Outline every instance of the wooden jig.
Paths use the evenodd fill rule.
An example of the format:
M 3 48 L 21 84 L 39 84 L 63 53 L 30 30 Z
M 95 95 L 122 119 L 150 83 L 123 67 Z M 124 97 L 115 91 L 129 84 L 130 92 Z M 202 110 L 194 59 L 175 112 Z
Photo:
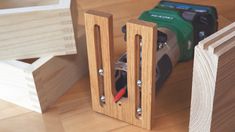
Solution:
M 90 80 L 92 100 L 92 106 L 94 111 L 104 114 L 109 116 L 129 123 L 143 128 L 151 129 L 151 123 L 152 119 L 153 107 L 155 95 L 155 82 L 156 54 L 156 40 L 157 32 L 155 24 L 138 20 L 130 20 L 127 24 L 127 65 L 128 70 L 127 74 L 128 82 L 127 87 L 128 93 L 128 97 L 116 103 L 113 100 L 116 93 L 115 86 L 114 72 L 113 41 L 113 19 L 111 14 L 104 13 L 96 11 L 89 11 L 85 13 L 85 22 L 87 41 L 88 56 L 89 64 L 90 76 Z M 141 87 L 137 86 L 137 81 L 141 81 Z M 140 61 L 140 56 L 142 53 L 142 60 Z M 140 62 L 142 65 L 140 71 Z M 141 111 L 141 114 L 138 113 Z M 141 47 L 142 49 L 140 53 Z

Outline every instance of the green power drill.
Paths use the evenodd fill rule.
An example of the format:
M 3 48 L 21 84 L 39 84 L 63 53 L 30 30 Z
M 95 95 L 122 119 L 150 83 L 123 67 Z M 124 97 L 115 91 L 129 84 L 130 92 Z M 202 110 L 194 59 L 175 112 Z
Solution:
M 162 1 L 152 9 L 144 12 L 140 15 L 139 19 L 144 21 L 156 23 L 158 25 L 157 55 L 157 66 L 156 70 L 157 74 L 156 81 L 157 90 L 159 90 L 172 71 L 172 69 L 177 63 L 189 60 L 193 58 L 194 52 L 194 48 L 198 43 L 200 41 L 217 31 L 218 27 L 218 19 L 217 12 L 216 8 L 212 6 L 208 6 L 189 4 L 176 2 L 166 1 Z M 123 97 L 127 97 L 127 61 L 127 57 L 125 52 L 119 59 L 115 66 L 116 90 L 118 91 L 115 97 L 115 103 Z M 122 32 L 126 34 L 126 28 L 127 27 L 123 25 Z M 137 82 L 138 85 L 141 85 L 141 82 Z M 124 39 L 126 40 L 126 35 Z

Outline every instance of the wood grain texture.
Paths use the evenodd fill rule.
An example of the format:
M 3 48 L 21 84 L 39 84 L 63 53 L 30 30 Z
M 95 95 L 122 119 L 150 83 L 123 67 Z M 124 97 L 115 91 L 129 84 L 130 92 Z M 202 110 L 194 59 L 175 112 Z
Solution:
M 128 71 L 127 72 L 128 98 L 128 102 L 130 106 L 129 109 L 130 113 L 128 115 L 132 115 L 133 120 L 134 124 L 139 126 L 143 128 L 151 129 L 154 104 L 155 94 L 155 79 L 156 57 L 156 41 L 157 39 L 156 26 L 155 24 L 137 20 L 130 20 L 127 24 L 127 67 Z M 137 91 L 139 89 L 137 85 L 137 80 L 142 80 L 141 93 L 141 97 L 138 96 Z M 137 113 L 136 111 L 138 107 L 141 107 L 142 111 L 140 119 L 136 118 Z M 140 48 L 140 42 L 136 42 L 136 37 L 137 35 L 141 36 L 141 41 L 142 45 Z M 136 98 L 141 98 L 140 100 L 141 106 L 138 106 Z M 142 47 L 142 63 L 140 60 L 140 50 Z M 140 62 L 141 64 L 141 70 L 140 72 Z
M 195 51 L 194 70 L 193 76 L 192 99 L 191 107 L 190 126 L 190 132 L 219 132 L 223 131 L 230 132 L 234 132 L 235 128 L 235 102 L 234 104 L 235 99 L 234 95 L 235 93 L 234 89 L 235 84 L 234 82 L 235 74 L 235 70 L 233 67 L 235 63 L 235 22 L 200 42 Z
M 121 121 L 96 113 L 92 109 L 89 78 L 88 76 L 78 81 L 65 95 L 59 98 L 57 102 L 52 105 L 45 114 L 41 115 L 7 102 L 0 100 L 0 131 L 5 132 L 83 132 L 128 132 L 132 131 L 141 132 L 149 132 L 149 131 Z M 188 132 L 191 94 L 192 82 L 192 69 L 193 65 L 191 61 L 183 63 L 177 64 L 173 70 L 171 75 L 165 83 L 160 91 L 157 95 L 155 104 L 156 108 L 154 111 L 152 128 L 151 132 Z M 125 51 L 126 45 L 123 39 L 123 35 L 120 29 L 128 20 L 137 18 L 142 11 L 153 8 L 158 1 L 154 0 L 137 0 L 139 1 L 127 0 L 77 0 L 78 14 L 79 15 L 78 22 L 83 25 L 84 23 L 84 12 L 90 9 L 93 9 L 106 12 L 113 14 L 114 25 L 114 57 L 117 58 Z M 219 12 L 219 27 L 222 28 L 234 21 L 235 21 L 234 14 L 234 7 L 235 0 L 231 0 L 227 2 L 219 0 L 175 0 L 178 1 L 199 4 L 215 5 Z M 23 126 L 29 126 L 27 127 L 21 127 Z
M 65 2 L 68 2 L 63 4 L 59 4 L 65 0 L 57 1 L 57 4 L 46 6 L 37 6 L 20 8 L 0 9 L 0 42 L 1 40 L 0 49 L 0 60 L 5 60 L 24 59 L 42 57 L 42 56 L 59 55 L 76 54 L 76 48 L 72 18 L 69 2 L 70 4 L 70 0 Z
M 112 15 L 100 12 L 90 11 L 85 14 L 86 27 L 87 47 L 88 53 L 89 67 L 91 86 L 92 98 L 93 104 L 92 102 L 93 108 L 94 110 L 102 113 L 105 112 L 100 104 L 101 104 L 100 99 L 102 95 L 99 91 L 101 90 L 99 89 L 104 89 L 104 93 L 106 97 L 106 104 L 112 103 L 113 98 L 112 93 L 112 89 L 114 86 L 114 73 L 113 75 L 114 69 L 114 65 L 112 54 L 113 54 L 113 50 L 112 45 L 113 47 L 112 26 Z M 101 76 L 98 73 L 99 69 L 103 69 L 104 71 L 104 75 L 102 78 L 103 81 L 100 81 Z M 99 31 L 97 32 L 101 35 L 96 37 L 95 30 L 95 26 L 99 26 Z M 96 39 L 100 39 L 100 44 L 98 44 Z M 101 88 L 100 83 L 103 83 L 103 88 Z M 98 49 L 96 45 L 100 45 Z
M 87 38 L 90 74 L 91 81 L 92 104 L 94 111 L 104 114 L 135 125 L 145 128 L 149 129 L 151 128 L 152 114 L 153 103 L 155 95 L 155 73 L 156 55 L 156 49 L 155 45 L 156 41 L 156 28 L 154 24 L 136 20 L 132 20 L 127 23 L 127 40 L 128 72 L 128 98 L 117 103 L 113 102 L 115 93 L 114 80 L 113 42 L 112 38 L 113 36 L 112 15 L 105 13 L 93 11 L 88 11 L 85 15 L 86 34 Z M 137 78 L 140 73 L 139 69 L 140 61 L 140 46 L 136 46 L 136 35 L 141 35 L 143 43 L 142 50 L 142 78 Z M 141 90 L 141 99 L 139 103 L 141 102 L 142 114 L 140 118 L 137 117 L 137 113 L 136 111 L 139 106 L 137 104 L 139 96 L 137 95 L 138 91 L 137 82 L 139 79 L 143 82 Z M 101 38 L 97 38 L 95 32 L 95 27 L 99 25 L 100 37 Z M 103 81 L 100 81 L 100 76 L 98 73 L 99 69 L 104 69 L 104 74 L 102 77 Z M 101 96 L 105 96 L 105 102 L 103 105 L 100 100 Z M 100 40 L 101 50 L 95 46 L 98 45 L 97 40 Z M 104 95 L 99 92 L 102 87 L 104 90 Z M 103 87 L 100 86 L 100 83 L 103 83 Z
M 54 4 L 58 4 L 58 1 L 60 0 L 25 0 L 21 1 L 15 0 L 1 0 L 0 9 L 7 9 L 12 8 L 27 7 L 38 6 L 42 6 Z
M 84 37 L 83 38 L 84 32 L 80 27 L 79 40 L 82 43 L 77 45 L 78 50 L 80 54 L 59 57 L 55 57 L 51 56 L 45 57 L 40 58 L 31 64 L 26 63 L 19 61 L 2 61 L 0 64 L 0 97 L 2 99 L 16 104 L 38 112 L 43 112 L 62 95 L 78 80 L 87 73 L 88 68 L 87 67 L 87 62 L 86 47 Z

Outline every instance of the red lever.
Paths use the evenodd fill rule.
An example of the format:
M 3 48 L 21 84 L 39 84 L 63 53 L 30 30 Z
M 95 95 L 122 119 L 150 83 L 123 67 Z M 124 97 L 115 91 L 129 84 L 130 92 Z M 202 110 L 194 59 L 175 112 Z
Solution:
M 126 92 L 126 87 L 124 87 L 120 90 L 119 91 L 114 98 L 114 102 L 117 103 L 123 96 Z

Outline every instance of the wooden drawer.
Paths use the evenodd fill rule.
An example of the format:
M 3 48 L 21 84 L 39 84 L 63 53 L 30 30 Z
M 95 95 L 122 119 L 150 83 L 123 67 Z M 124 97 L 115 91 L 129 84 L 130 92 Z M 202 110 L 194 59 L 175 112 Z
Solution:
M 81 27 L 78 34 L 78 38 L 79 44 L 77 45 L 78 55 L 69 55 L 65 56 L 57 57 L 50 56 L 42 57 L 32 62 L 32 60 L 16 61 L 0 61 L 0 99 L 2 99 L 16 104 L 37 112 L 44 112 L 48 106 L 49 106 L 54 102 L 62 95 L 78 80 L 84 75 L 88 72 L 87 59 L 85 38 L 84 31 Z
M 12 60 L 19 59 L 38 58 L 42 56 L 61 55 L 76 54 L 76 46 L 74 36 L 74 32 L 73 25 L 72 16 L 75 15 L 71 13 L 72 7 L 69 6 L 77 4 L 71 4 L 71 0 L 35 0 L 37 1 L 27 0 L 23 1 L 23 2 L 15 0 L 4 0 L 0 2 L 0 60 Z

